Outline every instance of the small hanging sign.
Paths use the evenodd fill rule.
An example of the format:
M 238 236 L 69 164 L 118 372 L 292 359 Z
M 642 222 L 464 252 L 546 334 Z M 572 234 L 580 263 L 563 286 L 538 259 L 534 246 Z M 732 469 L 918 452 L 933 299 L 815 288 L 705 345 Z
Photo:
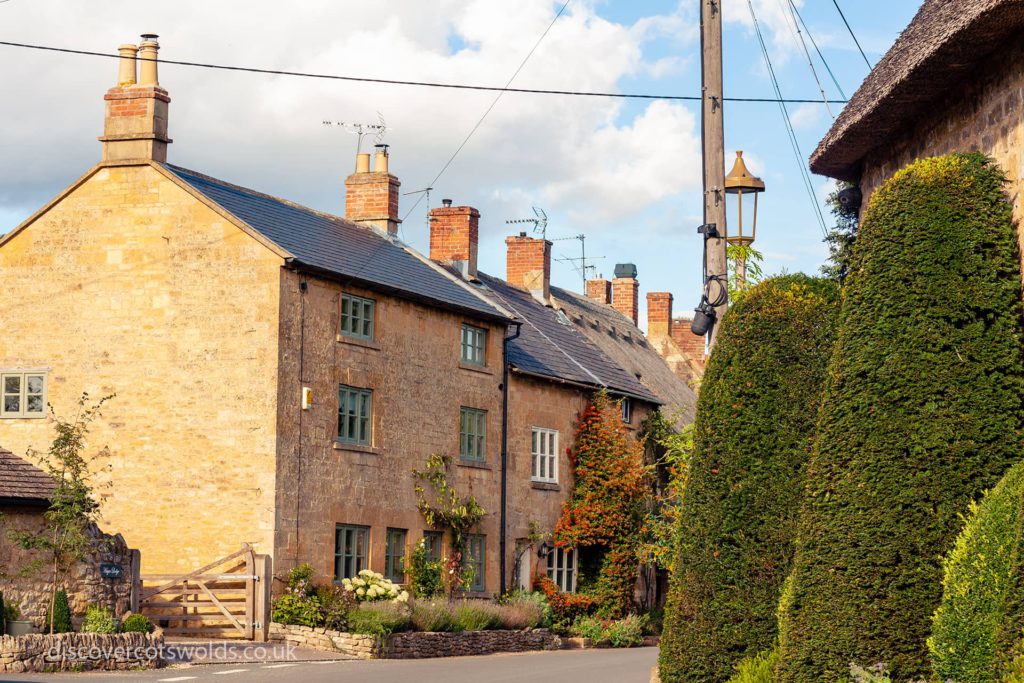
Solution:
M 123 577 L 123 570 L 120 565 L 112 563 L 100 563 L 100 574 L 102 578 L 109 579 L 117 579 Z

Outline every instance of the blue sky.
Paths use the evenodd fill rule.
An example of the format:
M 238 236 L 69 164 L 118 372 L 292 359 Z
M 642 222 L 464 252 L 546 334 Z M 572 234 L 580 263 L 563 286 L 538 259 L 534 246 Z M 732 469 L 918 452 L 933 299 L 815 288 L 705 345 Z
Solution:
M 587 234 L 587 251 L 608 277 L 616 262 L 636 262 L 642 291 L 673 291 L 677 315 L 693 309 L 700 290 L 699 108 L 697 104 L 505 94 L 435 187 L 430 206 L 447 197 L 482 210 L 480 265 L 491 274 L 504 274 L 504 237 L 520 228 L 504 221 L 531 216 L 535 205 L 550 215 L 549 238 Z M 209 2 L 139 3 L 132 0 L 13 0 L 0 4 L 0 39 L 110 52 L 144 32 L 160 33 L 163 58 L 360 76 L 502 85 L 552 20 L 561 2 L 480 0 L 397 0 L 384 4 L 339 0 L 313 0 L 288 6 L 262 0 Z M 407 192 L 425 188 L 493 100 L 494 94 L 318 81 L 163 66 L 160 81 L 171 92 L 171 162 L 333 212 L 342 211 L 342 180 L 351 171 L 355 138 L 322 120 L 376 122 L 379 112 L 387 121 L 393 168 Z M 5 93 L 4 124 L 0 132 L 0 234 L 13 227 L 98 161 L 103 92 L 114 83 L 115 64 L 99 58 L 66 56 L 0 47 L 0 87 Z M 697 2 L 573 0 L 514 82 L 515 86 L 691 95 L 700 93 Z M 826 256 L 820 230 L 776 104 L 732 104 L 726 109 L 726 157 L 743 148 L 752 171 L 766 181 L 756 247 L 764 253 L 767 272 L 817 271 Z M 726 95 L 772 97 L 772 89 L 749 20 L 746 0 L 724 0 Z M 754 0 L 785 97 L 817 98 L 817 86 L 787 24 L 786 0 Z M 797 5 L 846 94 L 851 96 L 868 71 L 830 0 L 801 0 Z M 871 61 L 876 62 L 919 8 L 917 0 L 839 0 Z M 803 156 L 809 155 L 832 121 L 822 104 L 791 106 Z M 422 251 L 427 249 L 425 201 L 407 216 L 402 236 Z M 555 263 L 554 284 L 579 290 L 582 281 L 567 263 Z M 556 241 L 555 257 L 578 256 L 578 241 Z M 819 62 L 815 62 L 830 98 L 839 97 Z M 813 179 L 818 200 L 828 192 L 825 179 Z M 417 196 L 402 197 L 404 216 Z

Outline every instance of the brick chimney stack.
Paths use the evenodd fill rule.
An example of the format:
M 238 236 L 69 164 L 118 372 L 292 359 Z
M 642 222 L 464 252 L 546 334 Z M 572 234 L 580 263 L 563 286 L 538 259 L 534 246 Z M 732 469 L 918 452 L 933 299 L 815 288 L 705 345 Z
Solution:
M 550 302 L 551 242 L 544 239 L 535 239 L 527 236 L 525 232 L 506 238 L 507 252 L 507 261 L 506 280 L 513 286 L 530 291 L 534 297 L 546 305 Z
M 103 143 L 102 157 L 104 161 L 140 160 L 167 161 L 167 146 L 171 141 L 168 136 L 168 109 L 170 98 L 167 91 L 160 87 L 158 80 L 158 35 L 144 34 L 140 45 L 127 44 L 119 46 L 118 84 L 105 93 L 104 135 L 98 139 Z
M 647 336 L 650 338 L 667 337 L 671 336 L 672 328 L 672 318 L 673 294 L 666 292 L 648 292 L 647 297 L 647 317 L 648 325 Z
M 612 282 L 612 307 L 633 321 L 634 325 L 638 325 L 638 300 L 639 284 L 636 278 L 636 267 L 632 264 L 617 264 L 615 268 L 615 278 Z
M 357 153 L 356 171 L 346 179 L 345 217 L 351 221 L 372 228 L 392 236 L 397 235 L 399 225 L 401 221 L 398 217 L 398 208 L 400 180 L 389 173 L 389 156 L 386 145 L 378 145 L 373 170 L 370 169 L 370 153 Z
M 445 199 L 441 208 L 431 209 L 429 213 L 430 235 L 430 259 L 456 266 L 469 279 L 475 279 L 477 275 L 479 224 L 480 213 L 477 209 L 467 206 L 453 207 L 451 200 Z
M 607 304 L 611 304 L 611 281 L 599 278 L 587 281 L 586 286 L 586 293 L 587 297 L 600 303 Z

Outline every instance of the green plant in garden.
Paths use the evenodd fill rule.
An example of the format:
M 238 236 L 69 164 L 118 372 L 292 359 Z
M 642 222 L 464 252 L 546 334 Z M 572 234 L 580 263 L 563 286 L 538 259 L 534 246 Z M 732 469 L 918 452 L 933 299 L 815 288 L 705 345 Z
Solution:
M 774 648 L 746 658 L 737 664 L 735 673 L 728 683 L 772 683 L 774 668 L 778 661 L 778 648 Z
M 741 298 L 746 290 L 762 281 L 764 276 L 762 264 L 764 255 L 749 244 L 729 244 L 727 248 L 728 274 L 727 280 L 729 301 L 735 303 Z M 744 277 L 741 285 L 739 264 L 744 263 L 743 273 Z
M 823 393 L 838 320 L 838 285 L 833 281 L 798 274 L 769 279 L 748 290 L 723 320 L 716 347 L 709 361 L 698 400 L 693 449 L 676 529 L 677 549 L 661 644 L 660 675 L 664 682 L 727 680 L 740 660 L 771 649 L 777 638 L 777 609 L 782 585 L 792 566 L 799 507 L 803 498 L 804 473 L 813 445 L 816 418 Z
M 464 601 L 454 608 L 454 620 L 461 631 L 478 631 L 499 629 L 502 625 L 502 614 L 499 606 L 483 601 Z
M 1014 647 L 1024 629 L 1024 542 L 1024 462 L 1014 466 L 980 502 L 971 506 L 967 521 L 945 563 L 942 600 L 934 616 L 931 637 L 928 642 L 935 674 L 943 680 L 954 680 L 958 683 L 990 683 L 1001 680 L 1012 662 Z
M 409 598 L 409 593 L 379 573 L 365 569 L 360 571 L 356 577 L 342 579 L 342 586 L 344 590 L 352 594 L 357 602 L 389 601 L 396 602 L 406 602 Z
M 411 615 L 407 604 L 388 602 L 370 602 L 361 604 L 348 615 L 350 632 L 369 635 L 384 636 L 409 630 L 412 625 Z
M 151 633 L 154 629 L 152 622 L 144 615 L 136 613 L 125 617 L 120 624 L 120 631 L 124 633 L 138 632 L 139 633 Z
M 426 546 L 425 538 L 414 545 L 407 567 L 409 576 L 409 585 L 415 598 L 428 599 L 444 594 L 445 590 L 442 574 L 442 563 L 438 560 L 432 560 Z
M 781 615 L 780 662 L 775 674 L 780 683 L 848 679 L 850 662 L 885 663 L 897 681 L 928 675 L 930 668 L 927 644 L 932 615 L 942 597 L 942 557 L 952 546 L 970 502 L 996 483 L 1021 453 L 1024 384 L 1021 357 L 1020 265 L 1011 207 L 1004 194 L 1005 176 L 990 160 L 978 154 L 956 154 L 920 161 L 899 172 L 873 195 L 860 227 L 851 270 L 845 285 L 839 334 L 831 364 L 814 453 L 807 470 L 807 495 L 801 511 L 791 597 Z
M 694 443 L 694 426 L 691 422 L 677 432 L 672 423 L 657 410 L 651 412 L 641 425 L 641 435 L 654 459 L 655 485 L 656 489 L 647 502 L 648 510 L 643 519 L 637 553 L 639 563 L 670 570 L 675 556 L 678 521 L 681 515 L 683 494 L 686 484 L 686 477 Z
M 110 610 L 104 607 L 97 605 L 91 605 L 87 607 L 86 615 L 82 627 L 82 632 L 91 633 L 99 633 L 104 634 L 115 633 L 118 629 L 117 621 Z
M 48 607 L 44 621 L 48 628 L 48 633 L 65 633 L 72 632 L 73 628 L 70 608 L 67 593 L 63 590 L 58 590 L 53 597 L 51 602 L 52 610 Z
M 59 588 L 73 565 L 86 558 L 92 548 L 93 538 L 90 534 L 99 517 L 100 501 L 96 493 L 89 464 L 108 455 L 106 448 L 92 458 L 84 455 L 90 424 L 99 417 L 101 408 L 113 396 L 108 396 L 89 406 L 89 395 L 84 393 L 78 401 L 78 412 L 73 421 L 61 418 L 50 409 L 56 435 L 45 455 L 31 450 L 27 455 L 37 458 L 54 483 L 54 491 L 50 499 L 50 505 L 44 516 L 46 526 L 38 532 L 13 532 L 9 536 L 24 549 L 34 551 L 42 555 L 22 570 L 27 573 L 48 569 L 50 574 L 49 633 L 60 632 L 53 620 L 58 613 L 55 605 Z
M 840 193 L 844 190 L 852 188 L 853 184 L 846 182 L 840 182 L 838 187 L 827 197 L 826 202 L 837 224 L 827 233 L 826 240 L 830 252 L 828 261 L 821 269 L 822 275 L 843 282 L 849 273 L 852 261 L 854 246 L 856 242 L 858 227 L 858 207 L 844 207 L 839 200 Z
M 485 512 L 474 496 L 462 497 L 449 481 L 448 476 L 452 463 L 450 456 L 438 453 L 428 457 L 424 470 L 412 470 L 416 480 L 415 491 L 418 497 L 418 508 L 427 524 L 435 530 L 450 530 L 452 541 L 451 555 L 444 564 L 442 579 L 446 581 L 450 599 L 458 592 L 472 585 L 473 578 L 472 567 L 465 562 L 466 550 L 466 535 L 483 519 Z
M 312 566 L 307 563 L 302 563 L 289 571 L 286 583 L 286 592 L 274 600 L 272 608 L 272 621 L 288 625 L 299 625 L 311 627 L 317 627 L 321 625 L 322 616 L 320 600 L 316 594 L 316 588 L 312 581 L 314 574 Z

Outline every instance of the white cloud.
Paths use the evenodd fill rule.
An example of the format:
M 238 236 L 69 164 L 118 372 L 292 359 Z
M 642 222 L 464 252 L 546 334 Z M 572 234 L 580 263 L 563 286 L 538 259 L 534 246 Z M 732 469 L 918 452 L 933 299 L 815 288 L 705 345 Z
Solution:
M 827 113 L 824 103 L 809 103 L 800 105 L 790 112 L 790 119 L 795 129 L 810 129 L 818 127 L 822 122 Z
M 789 6 L 789 0 L 752 0 L 753 8 L 760 28 L 765 37 L 771 58 L 779 64 L 785 63 L 791 56 L 798 55 L 801 49 L 797 32 L 797 24 Z M 756 40 L 753 21 L 748 0 L 723 0 L 723 21 L 742 25 L 748 28 L 752 39 Z M 797 8 L 803 7 L 803 0 L 794 0 Z

